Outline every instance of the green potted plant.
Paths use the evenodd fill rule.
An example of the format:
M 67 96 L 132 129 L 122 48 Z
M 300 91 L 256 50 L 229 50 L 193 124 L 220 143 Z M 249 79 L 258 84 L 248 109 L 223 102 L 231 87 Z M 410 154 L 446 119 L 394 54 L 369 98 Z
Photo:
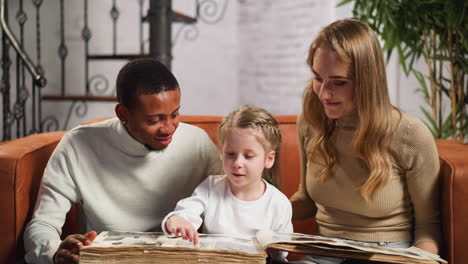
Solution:
M 426 118 L 425 123 L 429 127 L 435 138 L 449 138 L 465 142 L 468 138 L 468 83 L 467 79 L 468 67 L 467 53 L 468 49 L 468 2 L 461 0 L 401 0 L 397 1 L 379 0 L 344 0 L 337 5 L 341 6 L 353 2 L 353 17 L 370 25 L 384 42 L 383 48 L 389 60 L 393 50 L 397 51 L 400 63 L 406 75 L 413 74 L 421 86 L 416 90 L 423 94 L 427 107 L 420 106 Z M 423 58 L 428 68 L 428 72 L 421 72 L 413 68 L 414 61 Z

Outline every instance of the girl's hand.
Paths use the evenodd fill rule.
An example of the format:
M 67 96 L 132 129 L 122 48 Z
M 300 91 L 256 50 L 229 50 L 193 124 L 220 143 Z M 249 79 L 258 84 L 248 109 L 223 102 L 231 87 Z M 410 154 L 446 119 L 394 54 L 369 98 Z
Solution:
M 198 233 L 194 228 L 190 222 L 183 218 L 184 217 L 174 215 L 169 218 L 166 222 L 166 230 L 170 233 L 174 234 L 177 237 L 181 237 L 186 240 L 188 240 L 194 244 L 194 245 L 198 244 L 199 238 Z

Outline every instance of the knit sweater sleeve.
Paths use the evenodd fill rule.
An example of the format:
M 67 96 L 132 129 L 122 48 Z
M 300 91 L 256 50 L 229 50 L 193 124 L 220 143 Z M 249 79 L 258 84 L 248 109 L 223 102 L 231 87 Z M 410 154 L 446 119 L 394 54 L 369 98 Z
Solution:
M 25 259 L 27 263 L 36 263 L 41 264 L 52 263 L 52 259 L 61 242 L 60 236 L 66 215 L 72 204 L 78 201 L 80 197 L 73 179 L 74 167 L 79 165 L 69 133 L 63 137 L 47 164 L 39 191 L 34 213 L 32 219 L 25 229 L 24 238 L 24 243 L 26 252 Z
M 404 123 L 402 131 L 403 144 L 401 162 L 405 164 L 407 186 L 414 212 L 414 244 L 426 241 L 434 241 L 437 245 L 441 241 L 440 218 L 439 199 L 440 195 L 439 184 L 439 162 L 437 149 L 432 135 L 429 130 L 420 120 L 411 118 L 406 126 Z
M 308 129 L 306 121 L 304 119 L 302 114 L 300 114 L 297 120 L 298 138 L 299 144 L 300 164 L 300 168 L 301 178 L 299 187 L 297 193 L 293 194 L 292 198 L 300 200 L 306 203 L 308 208 L 312 211 L 312 215 L 315 215 L 317 208 L 314 201 L 313 201 L 308 193 L 306 188 L 307 184 L 306 178 L 307 174 L 307 162 L 308 164 L 306 148 L 308 143 L 307 138 L 311 136 L 309 133 L 312 132 Z

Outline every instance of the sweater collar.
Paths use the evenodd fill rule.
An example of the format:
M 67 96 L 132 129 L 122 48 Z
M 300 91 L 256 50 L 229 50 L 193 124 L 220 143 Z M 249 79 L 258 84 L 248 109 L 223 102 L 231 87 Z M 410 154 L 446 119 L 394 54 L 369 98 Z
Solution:
M 151 150 L 147 149 L 144 144 L 143 144 L 132 137 L 122 123 L 118 118 L 115 118 L 114 126 L 116 134 L 116 142 L 120 147 L 123 151 L 132 156 L 144 156 L 151 152 Z
M 359 121 L 359 117 L 356 111 L 351 114 L 340 118 L 334 119 L 335 125 L 336 127 L 347 130 L 356 130 L 358 127 L 360 122 Z
M 234 203 L 244 206 L 254 206 L 260 202 L 270 198 L 269 197 L 271 196 L 272 188 L 270 184 L 265 180 L 262 177 L 262 180 L 265 185 L 265 190 L 263 194 L 256 200 L 250 201 L 246 201 L 238 199 L 232 192 L 232 190 L 230 187 L 228 177 L 226 174 L 224 178 L 227 190 L 228 188 L 229 195 Z

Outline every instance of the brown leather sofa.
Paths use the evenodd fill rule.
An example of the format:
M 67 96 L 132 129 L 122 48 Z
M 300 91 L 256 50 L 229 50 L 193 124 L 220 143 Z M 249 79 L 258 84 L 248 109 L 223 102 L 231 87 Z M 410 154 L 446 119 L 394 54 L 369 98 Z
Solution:
M 22 236 L 26 225 L 30 219 L 33 211 L 37 193 L 45 166 L 52 152 L 65 132 L 48 132 L 50 133 L 37 134 L 14 140 L 0 143 L 0 263 L 14 263 L 22 260 L 24 253 Z M 468 247 L 465 242 L 468 235 L 468 226 L 466 222 L 468 218 L 468 146 L 454 141 L 438 140 L 437 145 L 440 153 L 442 195 L 441 199 L 444 246 L 441 253 L 451 264 L 461 264 L 468 263 Z M 296 116 L 276 116 L 279 122 L 283 136 L 281 163 L 282 170 L 281 183 L 281 189 L 287 196 L 291 196 L 298 188 L 300 171 L 296 129 Z M 182 121 L 201 127 L 207 131 L 213 141 L 217 142 L 217 127 L 222 117 L 216 116 L 183 116 Z M 294 222 L 295 232 L 312 233 L 316 227 L 313 218 L 308 220 Z M 71 210 L 63 229 L 63 236 L 72 233 L 76 230 L 76 218 L 75 211 Z

